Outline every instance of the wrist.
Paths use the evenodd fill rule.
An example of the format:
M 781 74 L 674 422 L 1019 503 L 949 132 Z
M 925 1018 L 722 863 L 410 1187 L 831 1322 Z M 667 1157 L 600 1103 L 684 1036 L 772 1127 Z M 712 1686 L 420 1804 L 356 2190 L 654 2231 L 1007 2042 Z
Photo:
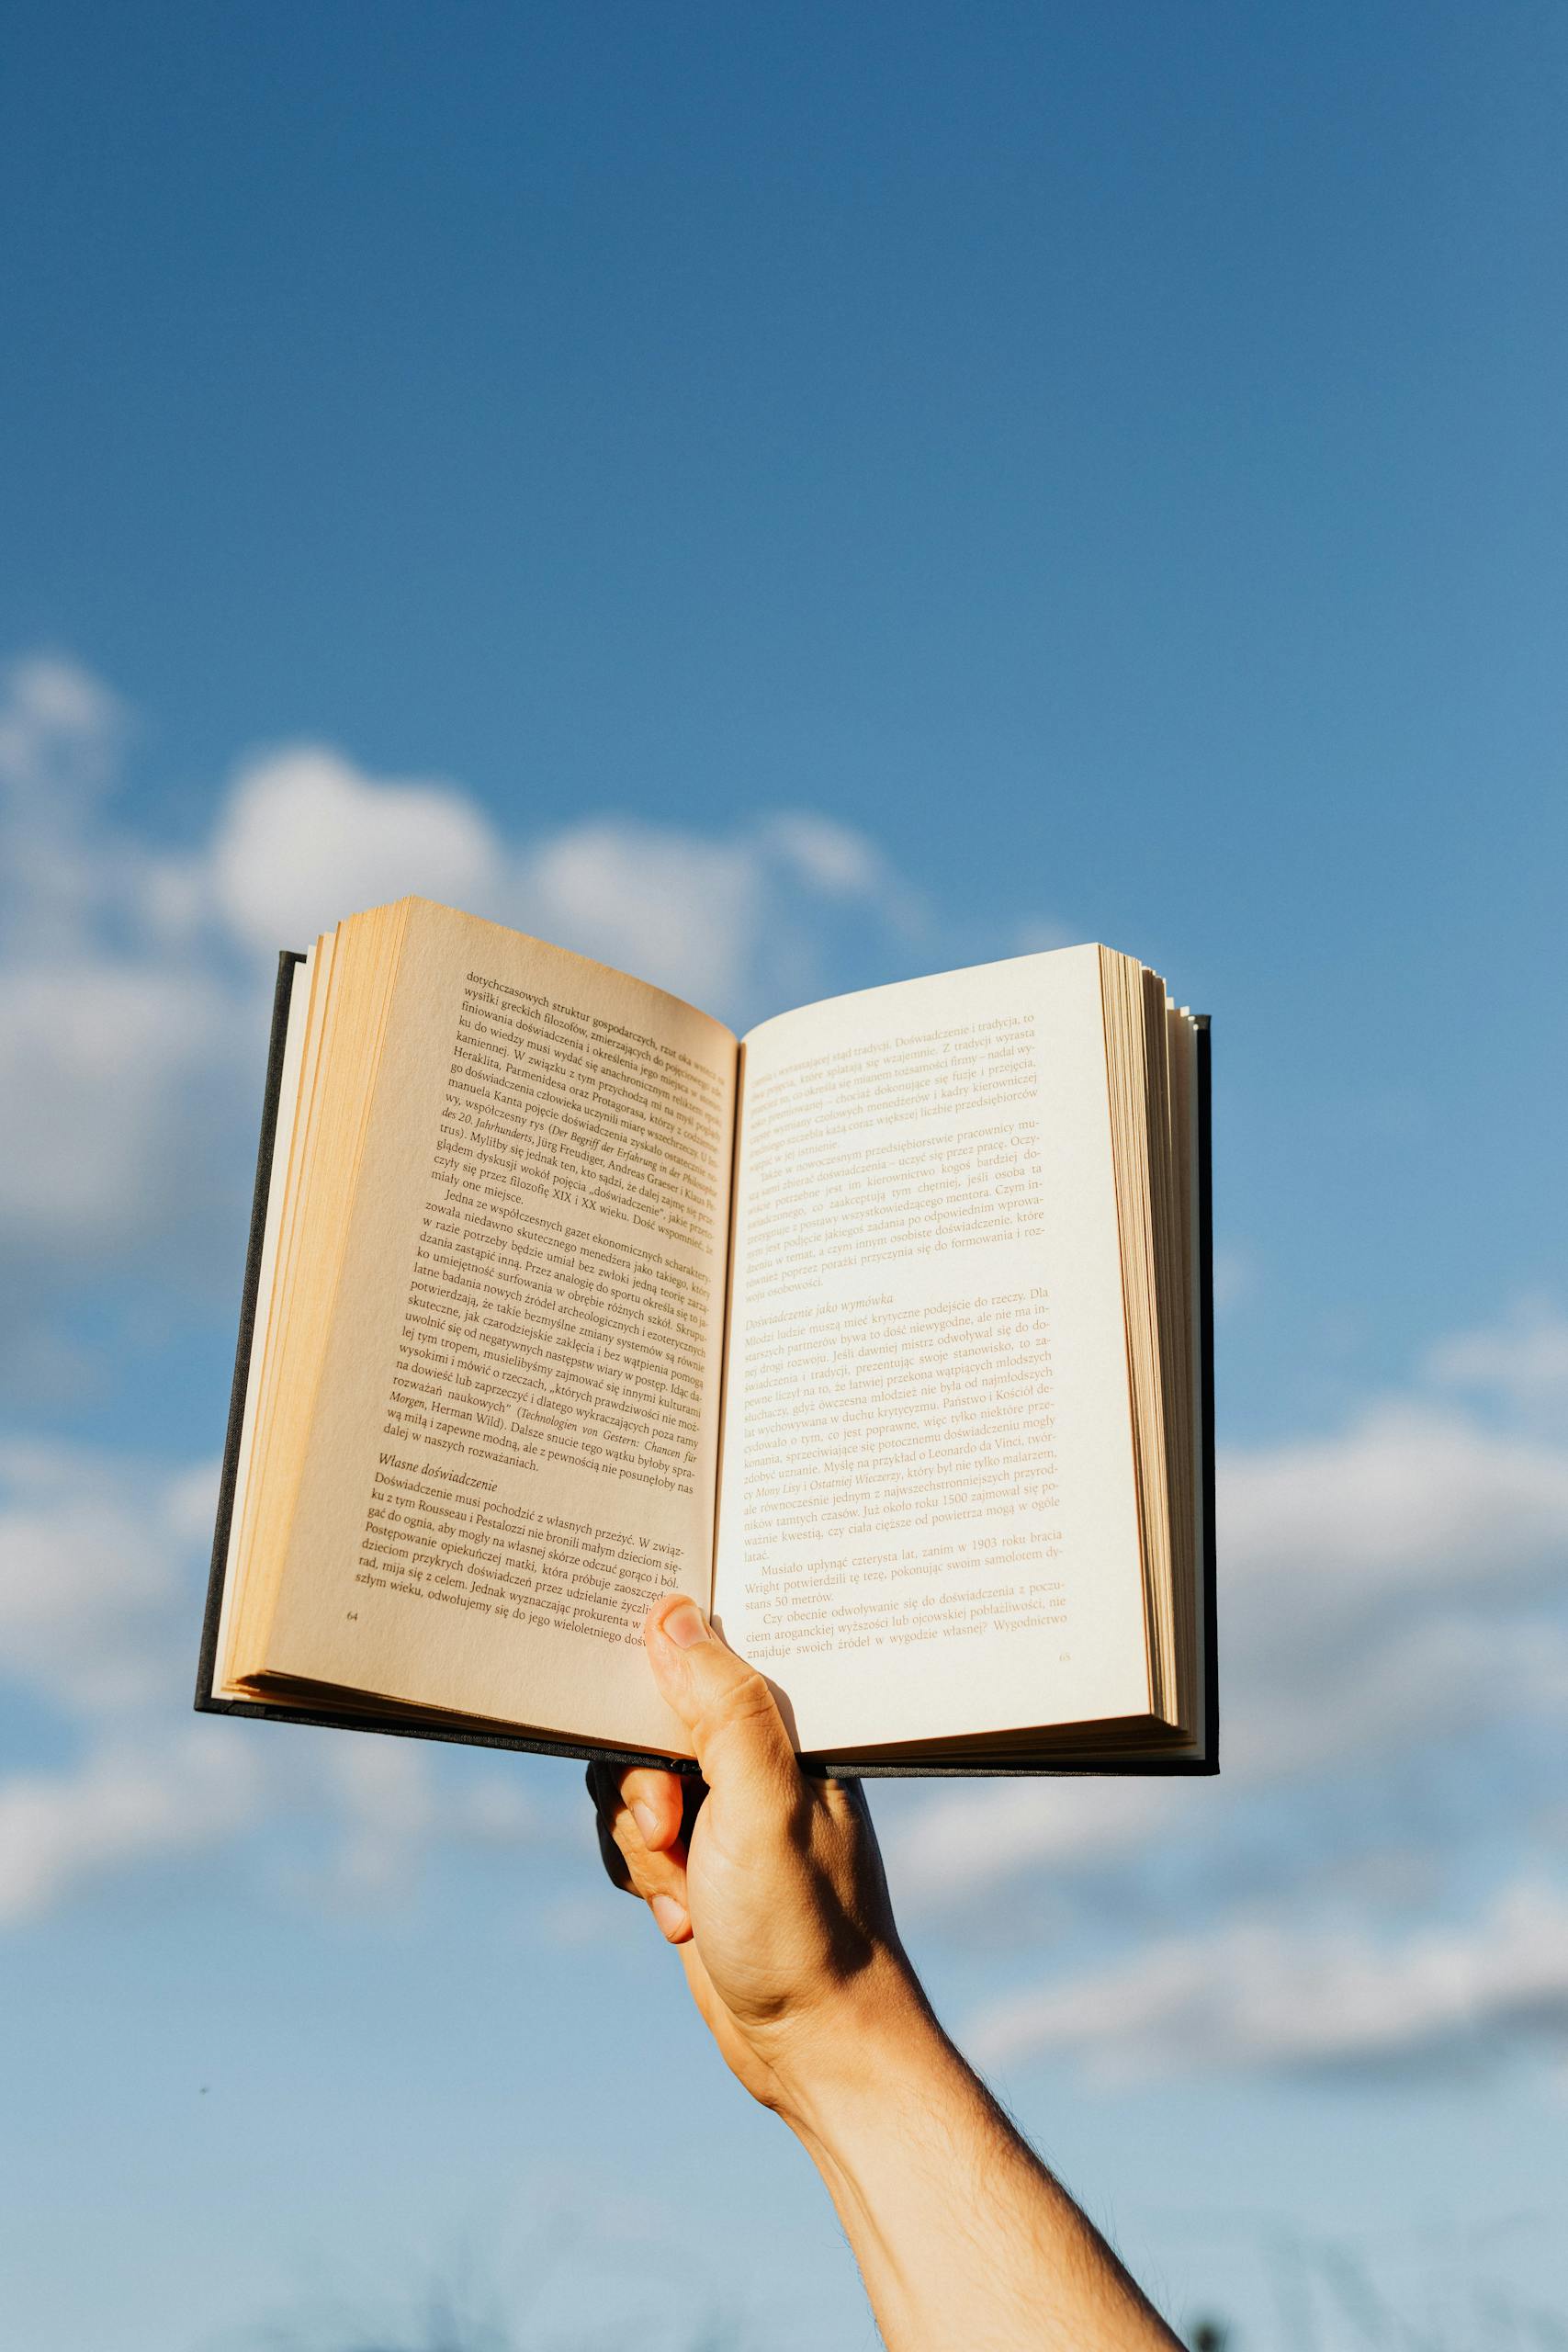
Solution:
M 886 1951 L 874 1959 L 829 2001 L 795 2021 L 795 2030 L 769 2059 L 778 2089 L 777 2112 L 814 2154 L 831 2150 L 844 2136 L 848 2124 L 888 2096 L 896 2098 L 913 2074 L 929 2072 L 933 2065 L 962 2064 L 942 2032 L 912 1969 L 900 1951 Z

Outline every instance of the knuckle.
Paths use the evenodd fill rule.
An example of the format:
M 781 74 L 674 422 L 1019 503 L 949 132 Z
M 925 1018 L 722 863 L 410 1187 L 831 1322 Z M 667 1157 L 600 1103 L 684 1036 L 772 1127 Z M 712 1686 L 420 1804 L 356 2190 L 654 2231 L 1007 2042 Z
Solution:
M 616 1785 L 618 1797 L 623 1804 L 629 1806 L 638 1802 L 658 1804 L 662 1792 L 661 1785 L 666 1776 L 649 1768 L 634 1766 L 626 1768 L 618 1775 Z
M 761 1722 L 771 1724 L 776 1714 L 773 1694 L 765 1679 L 756 1668 L 748 1668 L 728 1685 L 712 1712 L 714 1722 L 726 1726 L 738 1726 Z

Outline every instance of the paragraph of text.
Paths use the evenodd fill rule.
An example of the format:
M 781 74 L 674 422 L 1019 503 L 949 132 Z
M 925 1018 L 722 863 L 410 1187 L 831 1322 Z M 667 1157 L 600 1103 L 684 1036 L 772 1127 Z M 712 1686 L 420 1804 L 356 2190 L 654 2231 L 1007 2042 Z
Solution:
M 473 1457 L 528 1469 L 554 1462 L 671 1492 L 692 1494 L 700 1445 L 710 1277 L 648 1247 L 579 1232 L 526 1209 L 502 1216 L 458 1174 L 432 1196 L 423 1212 L 383 1429 L 389 1438 L 423 1438 Z
M 749 1574 L 746 1580 L 750 1654 L 759 1661 L 1024 1633 L 1056 1632 L 1067 1625 L 1065 1578 L 1039 1573 L 1036 1538 L 1019 1533 L 852 1554 L 845 1560 L 830 1557 L 804 1559 L 772 1570 Z
M 1048 1295 L 1036 1286 L 982 1298 L 902 1308 L 881 1297 L 827 1311 L 802 1308 L 757 1317 L 749 1322 L 744 1373 L 744 1534 L 749 1556 L 758 1546 L 972 1520 L 1011 1521 L 1025 1510 L 1049 1512 L 1058 1500 Z
M 601 1215 L 711 1254 L 723 1226 L 723 1087 L 709 1069 L 671 1046 L 558 1001 L 470 973 L 460 1009 L 434 1163 L 437 1175 L 458 1177 L 502 1203 L 527 1196 Z
M 502 1500 L 497 1483 L 383 1451 L 367 1512 L 355 1579 L 356 1587 L 391 1591 L 443 1609 L 620 1644 L 637 1644 L 646 1610 L 681 1574 L 677 1548 Z

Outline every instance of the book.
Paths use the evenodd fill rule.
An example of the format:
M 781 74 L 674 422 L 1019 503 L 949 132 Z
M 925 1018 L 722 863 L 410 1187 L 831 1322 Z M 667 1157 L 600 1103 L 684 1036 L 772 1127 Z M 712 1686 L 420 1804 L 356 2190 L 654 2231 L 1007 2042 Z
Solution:
M 357 915 L 280 960 L 255 1195 L 196 1702 L 202 1710 L 695 1769 L 686 1732 L 657 1694 L 639 1636 L 647 1606 L 671 1589 L 690 1593 L 772 1684 L 802 1758 L 840 1773 L 1216 1770 L 1208 1029 L 1139 961 L 1098 944 L 1063 948 L 852 993 L 769 1019 L 742 1036 L 659 988 L 502 926 L 412 898 Z

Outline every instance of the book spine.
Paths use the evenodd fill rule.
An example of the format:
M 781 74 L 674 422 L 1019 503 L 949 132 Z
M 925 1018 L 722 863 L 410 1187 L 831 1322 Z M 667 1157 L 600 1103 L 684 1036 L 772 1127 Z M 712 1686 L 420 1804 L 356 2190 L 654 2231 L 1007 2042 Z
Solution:
M 240 1319 L 220 1476 L 207 1600 L 203 1620 L 195 1702 L 197 1711 L 210 1709 L 226 1563 L 229 1545 L 265 1229 L 273 1154 L 295 969 L 305 958 L 300 951 L 281 951 L 276 985 L 251 1218 L 242 1291 Z
M 1195 1015 L 1197 1063 L 1200 1397 L 1201 1505 L 1203 1527 L 1202 1586 L 1205 1736 L 1203 1770 L 1219 1771 L 1219 1716 L 1216 1526 L 1216 1477 L 1211 1035 L 1210 1015 Z

